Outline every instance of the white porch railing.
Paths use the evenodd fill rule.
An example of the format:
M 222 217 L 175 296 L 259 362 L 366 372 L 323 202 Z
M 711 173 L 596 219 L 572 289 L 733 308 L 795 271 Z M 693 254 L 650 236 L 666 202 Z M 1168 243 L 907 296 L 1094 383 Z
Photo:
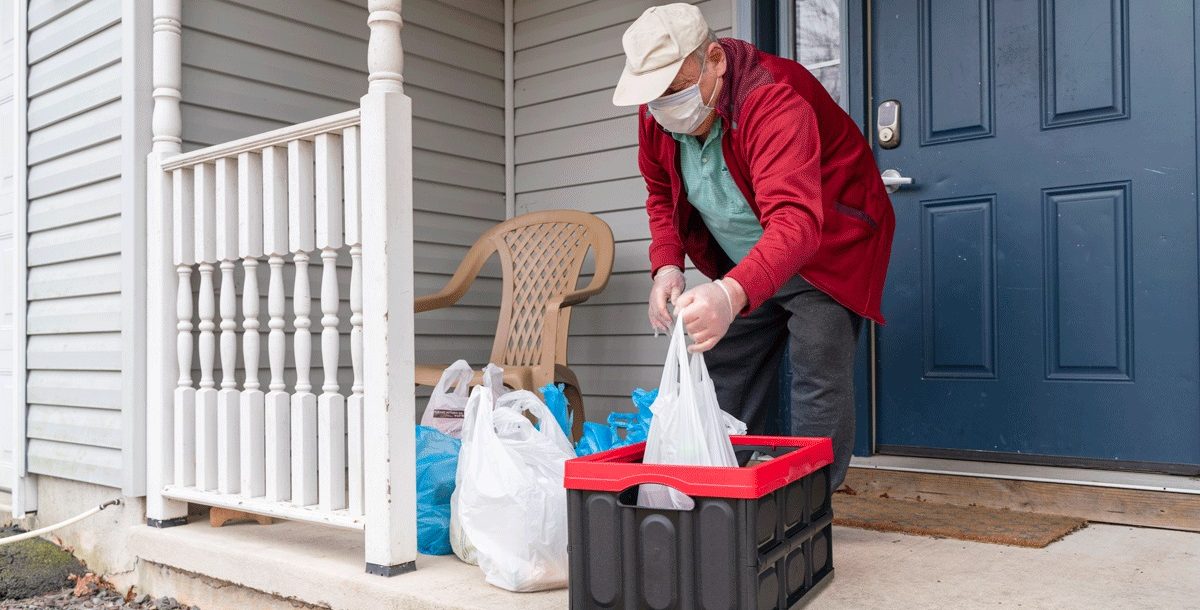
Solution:
M 357 110 L 173 157 L 162 162 L 161 171 L 171 174 L 174 262 L 177 276 L 177 357 L 179 376 L 173 399 L 173 483 L 163 488 L 165 497 L 353 528 L 363 527 L 363 444 L 362 291 L 359 114 Z M 340 332 L 338 258 L 348 250 L 351 267 L 349 336 Z M 320 350 L 312 347 L 312 290 L 308 268 L 316 253 L 320 258 Z M 351 354 L 353 381 L 346 394 L 340 393 L 339 367 L 342 350 Z M 261 332 L 264 325 L 267 331 L 268 390 L 264 395 L 259 366 Z M 266 325 L 260 318 L 259 266 L 264 262 L 269 268 L 266 286 Z M 313 392 L 311 358 L 317 351 L 322 364 L 320 397 Z M 198 333 L 198 386 L 193 371 L 193 342 Z M 237 341 L 239 296 L 241 300 L 241 350 Z M 290 358 L 295 382 L 285 383 Z M 240 354 L 243 367 L 242 384 L 236 379 Z M 285 276 L 292 281 L 291 295 L 285 293 Z M 199 273 L 199 290 L 193 290 L 192 276 Z M 219 362 L 221 373 L 219 390 L 214 372 Z M 291 312 L 284 306 L 290 295 Z M 292 329 L 290 345 L 285 330 Z
M 365 531 L 366 561 L 369 572 L 391 575 L 412 569 L 416 554 L 413 376 L 411 104 L 401 89 L 400 1 L 370 0 L 369 89 L 359 109 L 180 155 L 179 84 L 179 0 L 155 0 L 155 78 L 154 151 L 150 154 L 148 234 L 148 523 L 161 527 L 184 523 L 189 502 Z M 260 362 L 266 332 L 266 393 Z M 349 276 L 348 311 L 339 281 Z M 320 316 L 313 316 L 315 292 Z M 314 326 L 321 336 L 313 347 Z

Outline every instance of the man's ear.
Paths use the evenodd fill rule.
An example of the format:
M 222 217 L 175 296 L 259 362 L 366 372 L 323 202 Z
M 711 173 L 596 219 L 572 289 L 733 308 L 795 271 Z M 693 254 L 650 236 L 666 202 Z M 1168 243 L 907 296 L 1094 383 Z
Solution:
M 719 78 L 724 76 L 727 68 L 726 55 L 722 46 L 716 42 L 712 42 L 708 48 L 708 58 L 710 62 L 714 64 L 716 74 Z

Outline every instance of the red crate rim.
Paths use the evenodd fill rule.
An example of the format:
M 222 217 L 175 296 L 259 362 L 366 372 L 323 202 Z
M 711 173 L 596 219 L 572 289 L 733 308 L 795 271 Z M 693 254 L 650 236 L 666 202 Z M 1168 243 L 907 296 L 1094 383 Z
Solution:
M 564 487 L 574 490 L 620 492 L 640 484 L 652 483 L 666 485 L 690 496 L 744 499 L 757 499 L 806 476 L 831 463 L 833 459 L 831 438 L 821 437 L 730 436 L 736 451 L 739 446 L 767 446 L 777 448 L 796 447 L 794 451 L 750 467 L 689 466 L 639 463 L 645 451 L 645 442 L 570 460 L 565 463 Z

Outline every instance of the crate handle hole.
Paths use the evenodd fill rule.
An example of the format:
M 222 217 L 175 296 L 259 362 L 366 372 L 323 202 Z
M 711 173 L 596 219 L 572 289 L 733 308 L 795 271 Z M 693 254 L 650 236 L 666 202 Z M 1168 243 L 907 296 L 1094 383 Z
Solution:
M 668 485 L 653 483 L 630 486 L 618 495 L 618 505 L 627 508 L 636 508 L 646 510 L 659 510 L 681 512 L 687 512 L 695 509 L 695 500 L 690 496 Z M 649 495 L 660 502 L 669 502 L 674 506 L 668 507 L 649 507 L 639 505 L 639 497 L 642 487 L 646 487 Z

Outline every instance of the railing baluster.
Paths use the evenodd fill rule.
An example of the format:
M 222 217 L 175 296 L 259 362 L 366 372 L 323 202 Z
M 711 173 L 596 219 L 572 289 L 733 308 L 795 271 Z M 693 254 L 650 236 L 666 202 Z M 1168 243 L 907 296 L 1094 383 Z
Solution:
M 217 489 L 217 393 L 214 376 L 215 354 L 215 301 L 213 278 L 216 257 L 215 224 L 216 195 L 215 190 L 215 165 L 205 163 L 194 166 L 195 190 L 195 207 L 196 259 L 199 264 L 200 282 L 198 300 L 199 326 L 199 356 L 201 372 L 200 387 L 196 395 L 196 459 L 197 463 L 196 484 L 197 489 L 209 491 Z
M 295 277 L 293 303 L 295 332 L 293 338 L 293 350 L 297 379 L 291 402 L 291 421 L 292 503 L 298 506 L 316 505 L 318 498 L 317 427 L 316 396 L 312 393 L 310 370 L 312 350 L 310 317 L 312 302 L 308 272 L 309 254 L 314 248 L 314 150 L 311 141 L 294 140 L 288 143 L 288 224 L 291 249 L 295 266 Z
M 322 511 L 346 509 L 346 423 L 345 398 L 339 393 L 338 372 L 339 364 L 340 334 L 338 329 L 340 300 L 337 270 L 338 249 L 343 246 L 343 185 L 341 136 L 334 134 L 321 134 L 315 138 L 316 172 L 316 247 L 321 250 L 323 270 L 321 282 L 321 301 L 322 319 L 321 350 L 323 369 L 323 387 L 318 402 L 318 417 L 319 505 Z
M 221 279 L 219 314 L 221 318 L 220 350 L 222 375 L 221 388 L 217 396 L 217 490 L 222 493 L 237 493 L 240 488 L 240 412 L 240 393 L 237 389 L 236 375 L 237 347 L 237 298 L 235 276 L 236 262 L 238 258 L 238 195 L 237 158 L 221 158 L 216 163 L 216 255 L 220 259 Z
M 258 258 L 263 256 L 263 190 L 262 159 L 258 153 L 246 152 L 238 155 L 238 253 L 243 260 L 243 354 L 245 377 L 240 403 L 241 418 L 240 431 L 241 480 L 240 489 L 242 494 L 248 497 L 262 496 L 265 492 L 265 456 L 264 397 L 259 380 L 260 324 L 260 294 L 258 284 Z
M 268 291 L 269 336 L 268 345 L 271 379 L 268 392 L 265 397 L 265 455 L 266 477 L 265 493 L 268 500 L 283 501 L 291 498 L 290 443 L 291 430 L 290 401 L 284 380 L 286 348 L 284 328 L 285 320 L 284 256 L 289 252 L 288 235 L 287 156 L 285 148 L 272 146 L 262 150 L 263 180 L 263 239 L 264 253 L 269 256 L 270 276 Z
M 363 449 L 363 371 L 362 360 L 363 350 L 362 279 L 361 220 L 359 127 L 353 126 L 342 130 L 343 159 L 343 196 L 345 241 L 350 251 L 352 268 L 349 299 L 351 315 L 350 349 L 353 372 L 351 394 L 347 401 L 348 509 L 354 515 L 364 514 L 363 483 L 364 454 Z
M 177 333 L 176 347 L 179 375 L 174 395 L 174 484 L 185 487 L 194 485 L 196 480 L 195 429 L 195 411 L 196 391 L 193 386 L 192 365 L 193 338 L 192 333 L 193 294 L 191 284 L 191 267 L 194 263 L 193 202 L 194 189 L 193 172 L 189 169 L 178 169 L 173 172 L 173 261 L 176 267 L 177 279 L 176 303 Z

